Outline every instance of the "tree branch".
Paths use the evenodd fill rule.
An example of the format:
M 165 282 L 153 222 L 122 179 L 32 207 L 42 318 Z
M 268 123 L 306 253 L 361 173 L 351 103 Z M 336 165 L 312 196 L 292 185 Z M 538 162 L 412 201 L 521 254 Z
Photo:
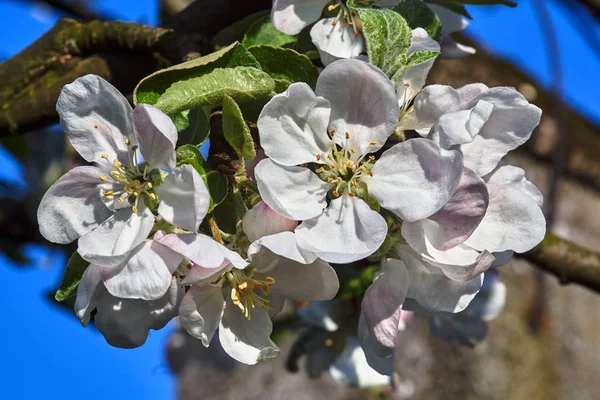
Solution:
M 547 233 L 545 238 L 540 244 L 530 251 L 522 255 L 527 259 L 543 270 L 552 274 L 558 277 L 561 283 L 565 284 L 576 283 L 600 293 L 600 254 L 561 238 L 551 233 Z

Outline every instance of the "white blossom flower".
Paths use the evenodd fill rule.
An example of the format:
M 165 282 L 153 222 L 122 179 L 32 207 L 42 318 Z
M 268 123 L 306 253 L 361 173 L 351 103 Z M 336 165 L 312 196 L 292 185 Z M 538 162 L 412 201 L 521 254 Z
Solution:
M 476 50 L 474 48 L 456 42 L 450 35 L 455 32 L 459 32 L 465 30 L 469 24 L 467 20 L 460 15 L 444 7 L 433 4 L 427 4 L 430 9 L 438 16 L 442 25 L 441 54 L 441 58 L 452 59 L 459 58 L 465 56 L 475 54 Z
M 209 202 L 208 192 L 199 174 L 190 166 L 176 168 L 175 147 L 178 132 L 169 117 L 154 107 L 142 104 L 132 110 L 126 99 L 111 85 L 99 76 L 87 75 L 64 87 L 58 99 L 57 110 L 64 130 L 72 145 L 84 159 L 95 165 L 76 167 L 60 178 L 45 194 L 38 209 L 38 219 L 42 235 L 50 241 L 63 244 L 79 238 L 78 250 L 84 259 L 106 266 L 119 266 L 130 252 L 147 238 L 154 224 L 155 217 L 147 204 L 159 201 L 157 212 L 167 221 L 186 230 L 196 231 L 207 210 Z M 172 170 L 161 186 L 152 185 L 151 178 L 157 171 Z M 138 148 L 145 157 L 142 162 Z
M 263 109 L 257 122 L 262 146 L 269 159 L 260 162 L 254 171 L 263 201 L 280 214 L 291 219 L 303 221 L 296 230 L 299 245 L 328 262 L 344 263 L 361 259 L 374 253 L 384 241 L 388 226 L 382 216 L 371 208 L 365 199 L 375 199 L 380 206 L 393 212 L 405 221 L 415 221 L 428 217 L 443 207 L 455 192 L 461 176 L 461 156 L 453 150 L 443 150 L 431 140 L 416 139 L 398 144 L 385 151 L 376 162 L 373 153 L 381 149 L 396 127 L 400 113 L 394 88 L 383 72 L 374 66 L 358 60 L 339 60 L 326 67 L 317 81 L 316 94 L 305 83 L 292 84 L 287 91 L 274 97 Z
M 108 343 L 115 347 L 128 348 L 135 348 L 144 344 L 151 329 L 158 330 L 163 328 L 171 319 L 177 315 L 179 305 L 185 293 L 184 289 L 179 286 L 175 279 L 170 279 L 168 291 L 161 297 L 155 300 L 149 301 L 138 299 L 127 299 L 115 297 L 108 292 L 102 281 L 101 268 L 96 265 L 90 265 L 83 274 L 77 290 L 77 296 L 75 304 L 75 311 L 83 326 L 88 325 L 92 311 L 96 310 L 94 322 L 96 327 L 103 335 Z
M 204 346 L 208 346 L 218 328 L 220 342 L 225 351 L 233 358 L 242 363 L 251 364 L 274 357 L 279 353 L 279 349 L 269 338 L 272 331 L 271 317 L 281 310 L 285 298 L 304 301 L 327 300 L 334 297 L 339 287 L 337 276 L 331 266 L 297 247 L 294 232 L 282 232 L 262 237 L 252 243 L 247 250 L 247 261 L 243 260 L 238 254 L 215 242 L 211 244 L 200 235 L 186 235 L 168 234 L 156 240 L 185 256 L 193 263 L 189 272 L 181 283 L 185 285 L 192 285 L 186 294 L 179 309 L 180 323 L 191 335 L 201 340 Z

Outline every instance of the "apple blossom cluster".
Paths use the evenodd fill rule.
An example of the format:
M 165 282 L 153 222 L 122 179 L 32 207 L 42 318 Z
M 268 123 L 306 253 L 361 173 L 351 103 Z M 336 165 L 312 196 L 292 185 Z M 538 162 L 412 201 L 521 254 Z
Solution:
M 310 32 L 325 66 L 314 85 L 295 81 L 265 101 L 255 124 L 259 155 L 252 164 L 237 151 L 236 170 L 215 169 L 212 173 L 225 175 L 231 206 L 217 206 L 204 159 L 185 162 L 177 148 L 178 130 L 171 117 L 155 106 L 140 103 L 133 109 L 119 91 L 99 76 L 87 75 L 64 87 L 56 104 L 62 126 L 74 149 L 91 165 L 75 167 L 58 180 L 44 196 L 38 210 L 39 230 L 48 241 L 65 244 L 77 241 L 76 257 L 83 266 L 76 292 L 75 311 L 84 327 L 92 319 L 110 345 L 129 348 L 143 345 L 151 329 L 161 329 L 176 316 L 182 328 L 207 346 L 216 339 L 233 359 L 249 365 L 275 357 L 280 349 L 271 339 L 273 317 L 282 311 L 286 299 L 301 307 L 298 313 L 310 334 L 304 341 L 302 354 L 335 349 L 326 368 L 341 381 L 363 386 L 388 384 L 399 336 L 414 309 L 430 316 L 433 330 L 452 339 L 477 337 L 478 322 L 497 317 L 505 301 L 505 287 L 496 279 L 497 267 L 507 263 L 513 254 L 527 252 L 545 236 L 545 220 L 541 210 L 543 197 L 521 169 L 502 161 L 506 154 L 525 143 L 539 123 L 542 112 L 513 88 L 472 84 L 459 88 L 425 84 L 435 56 L 405 66 L 399 79 L 369 61 L 357 14 L 345 2 L 274 0 L 272 18 L 274 26 L 291 35 L 314 23 Z M 422 27 L 409 31 L 408 57 L 421 52 L 452 55 L 472 51 L 442 35 L 441 46 Z M 359 308 L 348 306 L 341 270 L 377 265 L 372 282 L 353 297 Z M 228 234 L 218 222 L 218 209 L 234 219 L 234 230 Z M 458 319 L 466 328 L 455 334 L 442 328 L 457 313 Z M 431 6 L 436 13 L 450 15 L 450 32 L 464 26 L 447 9 Z M 337 17 L 319 20 L 326 5 Z M 375 1 L 381 7 L 394 6 L 395 1 Z

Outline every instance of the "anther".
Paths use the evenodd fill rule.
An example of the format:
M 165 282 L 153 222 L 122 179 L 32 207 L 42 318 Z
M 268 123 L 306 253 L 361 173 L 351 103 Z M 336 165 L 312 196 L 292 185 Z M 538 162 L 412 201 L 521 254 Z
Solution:
M 153 186 L 152 183 L 148 182 L 147 183 L 146 185 L 148 189 L 152 189 Z
M 334 136 L 334 135 L 336 131 L 334 128 L 333 130 L 331 130 L 329 134 L 331 135 L 329 136 Z
M 337 6 L 331 5 L 328 7 L 328 11 L 333 11 L 336 7 Z
M 318 168 L 315 172 L 317 173 L 321 173 L 325 171 L 326 170 L 322 167 Z
M 352 184 L 354 188 L 358 189 L 359 187 L 359 186 L 358 182 L 354 181 L 352 181 Z
M 341 177 L 338 177 L 337 180 L 338 183 L 342 183 L 342 181 L 343 181 Z
M 350 139 L 350 135 L 349 132 L 346 132 L 345 134 L 345 138 L 348 139 Z
M 134 213 L 137 213 L 138 212 L 138 208 L 135 206 L 133 206 L 132 209 Z
M 355 197 L 355 194 L 351 192 L 348 192 L 348 195 L 351 197 Z
M 326 180 L 330 183 L 334 182 L 334 178 L 330 177 Z
M 105 176 L 103 175 L 99 177 L 101 181 L 107 181 L 108 178 Z
M 334 158 L 330 155 L 327 156 L 328 160 L 332 161 L 333 159 Z
M 409 86 L 410 88 L 410 83 L 408 82 L 404 82 L 404 86 L 408 88 Z
M 340 196 L 339 192 L 335 191 L 333 191 L 333 195 L 336 197 L 339 197 Z
M 354 31 L 353 37 L 354 35 L 355 39 L 359 34 L 359 32 L 358 31 Z
M 118 171 L 111 171 L 112 172 L 110 174 L 113 178 L 118 179 L 122 176 L 121 175 Z
M 109 155 L 107 154 L 102 154 L 101 157 L 105 159 L 108 159 Z
M 368 174 L 368 175 L 372 177 L 373 176 L 373 172 L 369 171 Z
M 375 141 L 369 143 L 371 147 L 372 146 L 376 146 L 377 144 L 377 142 L 373 142 Z
M 118 201 L 121 205 L 122 204 L 124 200 L 123 198 L 119 198 Z
M 156 195 L 154 193 L 150 193 L 149 196 L 151 200 L 156 200 Z
M 130 139 L 127 138 L 125 141 L 125 144 L 129 146 L 131 142 L 130 143 Z
M 367 172 L 366 167 L 365 168 L 362 164 L 359 168 L 359 170 L 363 172 Z
M 369 159 L 370 161 L 374 161 L 375 160 L 375 156 L 371 155 L 370 154 Z
M 356 153 L 356 149 L 354 148 L 352 148 L 350 149 L 351 153 Z
M 320 161 L 321 160 L 321 156 L 322 155 L 318 154 L 316 156 L 317 161 Z
M 119 168 L 122 164 L 121 162 L 116 159 L 115 159 L 113 163 L 113 164 L 115 168 Z
M 329 164 L 329 166 L 331 169 L 335 169 L 335 165 L 333 164 Z
M 338 21 L 336 20 L 338 19 L 334 19 L 331 24 L 332 26 L 336 26 Z

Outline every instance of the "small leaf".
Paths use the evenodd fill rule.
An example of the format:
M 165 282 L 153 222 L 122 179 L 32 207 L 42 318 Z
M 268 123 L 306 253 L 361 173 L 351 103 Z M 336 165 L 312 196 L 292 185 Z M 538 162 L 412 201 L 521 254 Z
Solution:
M 77 288 L 84 272 L 90 264 L 86 261 L 76 252 L 75 252 L 68 261 L 60 286 L 55 295 L 55 299 L 60 302 L 65 301 L 76 295 Z
M 191 144 L 196 146 L 200 146 L 208 140 L 210 133 L 210 123 L 207 114 L 203 108 L 191 109 L 187 115 L 188 121 L 188 126 L 183 130 L 179 132 L 178 141 L 178 145 Z
M 251 46 L 260 45 L 270 45 L 280 47 L 294 43 L 296 41 L 296 37 L 285 34 L 276 29 L 271 21 L 270 15 L 266 15 L 257 20 L 251 25 L 246 33 L 241 44 L 247 48 Z
M 247 101 L 270 97 L 274 91 L 274 81 L 268 74 L 258 69 L 250 67 L 238 67 L 234 68 L 215 69 L 201 76 L 175 82 L 163 93 L 154 105 L 167 114 L 171 114 L 188 109 L 214 105 L 221 103 L 224 95 L 229 95 L 237 101 Z
M 218 51 L 199 58 L 170 67 L 156 72 L 143 79 L 137 86 L 134 91 L 134 104 L 142 103 L 155 104 L 163 93 L 175 83 L 180 82 L 185 82 L 194 78 L 200 77 L 212 71 L 216 68 L 231 68 L 240 66 L 251 67 L 260 69 L 260 65 L 248 51 L 240 44 L 236 42 Z
M 283 92 L 291 83 L 298 82 L 304 82 L 310 85 L 314 90 L 318 77 L 318 70 L 307 57 L 299 53 L 294 50 L 271 46 L 253 46 L 247 50 L 257 59 L 261 65 L 262 69 L 267 73 L 275 80 L 277 92 Z
M 402 15 L 409 25 L 412 30 L 420 27 L 426 30 L 429 36 L 439 42 L 441 40 L 442 30 L 442 25 L 438 16 L 421 0 L 400 0 L 400 2 L 392 9 Z
M 204 181 L 207 187 L 211 197 L 209 208 L 209 212 L 211 211 L 227 197 L 228 191 L 228 182 L 227 178 L 216 171 L 208 169 L 198 148 L 190 144 L 179 147 L 176 152 L 177 156 L 177 167 L 187 164 L 192 166 L 197 171 Z
M 252 160 L 256 157 L 256 152 L 253 139 L 251 135 L 250 130 L 244 119 L 239 106 L 231 97 L 224 95 L 223 100 L 222 109 L 223 113 L 222 122 L 224 136 L 227 141 L 237 153 L 239 157 Z

